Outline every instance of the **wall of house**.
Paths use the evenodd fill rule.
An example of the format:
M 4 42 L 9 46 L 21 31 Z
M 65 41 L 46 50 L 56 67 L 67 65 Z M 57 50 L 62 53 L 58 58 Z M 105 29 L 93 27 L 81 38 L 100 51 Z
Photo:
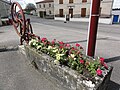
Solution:
M 0 17 L 7 17 L 9 14 L 9 8 L 10 6 L 0 1 Z
M 37 13 L 39 17 L 40 15 L 39 16 L 40 13 L 38 12 L 46 12 L 46 15 L 54 15 L 54 5 L 53 4 L 55 3 L 51 2 L 47 2 L 49 3 L 38 3 L 37 6 Z M 52 6 L 49 6 L 50 5 Z
M 87 0 L 87 2 L 82 3 L 82 0 L 74 0 L 74 3 L 70 4 L 69 5 L 69 0 L 63 0 L 63 4 L 59 4 L 59 0 L 54 0 L 54 13 L 55 15 L 59 15 L 59 9 L 63 9 L 63 14 L 66 15 L 64 14 L 69 14 L 69 9 L 70 7 L 73 8 L 73 14 L 75 18 L 80 17 L 81 17 L 81 8 L 86 8 L 86 16 L 87 18 L 90 14 L 90 12 L 91 0 Z M 112 8 L 113 0 L 105 0 L 101 1 L 101 17 L 111 17 Z

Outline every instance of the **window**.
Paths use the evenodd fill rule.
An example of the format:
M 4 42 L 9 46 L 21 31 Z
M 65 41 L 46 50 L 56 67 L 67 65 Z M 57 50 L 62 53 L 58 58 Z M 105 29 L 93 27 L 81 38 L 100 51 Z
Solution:
M 81 8 L 81 17 L 85 17 L 86 15 L 86 8 Z
M 41 5 L 39 3 L 39 8 L 41 8 Z
M 43 4 L 44 9 L 45 8 L 45 4 Z
M 51 11 L 49 11 L 49 14 L 51 14 Z
M 73 0 L 69 0 L 69 3 L 73 3 Z
M 63 0 L 59 0 L 59 4 L 63 4 Z
M 49 4 L 49 7 L 51 7 L 51 4 Z
M 63 9 L 59 9 L 59 13 L 60 17 L 63 17 Z
M 87 0 L 82 0 L 82 2 L 87 2 Z

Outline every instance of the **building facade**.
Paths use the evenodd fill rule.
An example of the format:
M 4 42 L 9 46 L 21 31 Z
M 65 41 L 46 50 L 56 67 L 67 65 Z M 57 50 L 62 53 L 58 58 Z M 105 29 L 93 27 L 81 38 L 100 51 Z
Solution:
M 8 16 L 10 13 L 10 5 L 7 4 L 1 1 L 0 2 L 0 17 L 3 18 L 1 17 L 5 18 L 3 17 L 8 17 Z M 7 1 L 8 0 L 6 0 L 6 1 Z
M 120 23 L 120 0 L 114 0 L 112 13 L 113 19 L 113 23 Z
M 10 5 L 8 3 L 4 3 L 8 1 L 6 0 L 4 0 L 4 2 L 0 0 L 0 27 L 2 24 L 2 18 L 5 18 L 9 16 L 10 12 Z
M 89 17 L 90 13 L 90 10 L 91 0 L 54 0 L 54 12 L 55 16 L 64 17 L 64 15 L 66 15 L 70 14 L 71 16 L 71 17 L 75 18 L 84 17 Z M 101 1 L 100 12 L 100 16 L 103 17 L 111 17 L 112 7 L 113 0 L 103 0 Z
M 44 18 L 53 18 L 54 16 L 54 1 L 52 0 L 43 0 L 45 1 L 38 2 L 36 3 L 37 9 L 36 11 L 39 17 Z

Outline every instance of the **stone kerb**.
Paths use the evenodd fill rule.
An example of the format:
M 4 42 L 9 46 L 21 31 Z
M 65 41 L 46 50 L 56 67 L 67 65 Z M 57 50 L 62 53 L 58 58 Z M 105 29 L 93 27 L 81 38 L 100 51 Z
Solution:
M 30 61 L 40 73 L 42 73 L 45 77 L 53 82 L 53 83 L 58 85 L 58 86 L 62 85 L 65 88 L 69 90 L 106 90 L 108 83 L 109 82 L 112 70 L 112 67 L 110 67 L 108 74 L 103 78 L 99 79 L 99 80 L 95 85 L 93 84 L 92 83 L 92 82 L 85 79 L 84 76 L 81 75 L 75 71 L 71 69 L 66 66 L 62 66 L 56 65 L 53 63 L 53 58 L 49 57 L 48 55 L 44 54 L 39 51 L 36 51 L 35 49 L 28 47 L 30 46 L 25 46 L 25 50 L 28 60 L 30 60 Z M 91 84 L 93 85 L 89 86 L 90 82 Z

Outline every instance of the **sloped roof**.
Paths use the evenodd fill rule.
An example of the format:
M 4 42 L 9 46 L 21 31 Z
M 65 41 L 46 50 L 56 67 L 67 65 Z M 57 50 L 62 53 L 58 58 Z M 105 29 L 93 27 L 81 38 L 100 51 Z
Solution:
M 44 3 L 53 2 L 53 0 L 45 0 L 43 1 L 37 2 L 36 4 L 40 3 Z

